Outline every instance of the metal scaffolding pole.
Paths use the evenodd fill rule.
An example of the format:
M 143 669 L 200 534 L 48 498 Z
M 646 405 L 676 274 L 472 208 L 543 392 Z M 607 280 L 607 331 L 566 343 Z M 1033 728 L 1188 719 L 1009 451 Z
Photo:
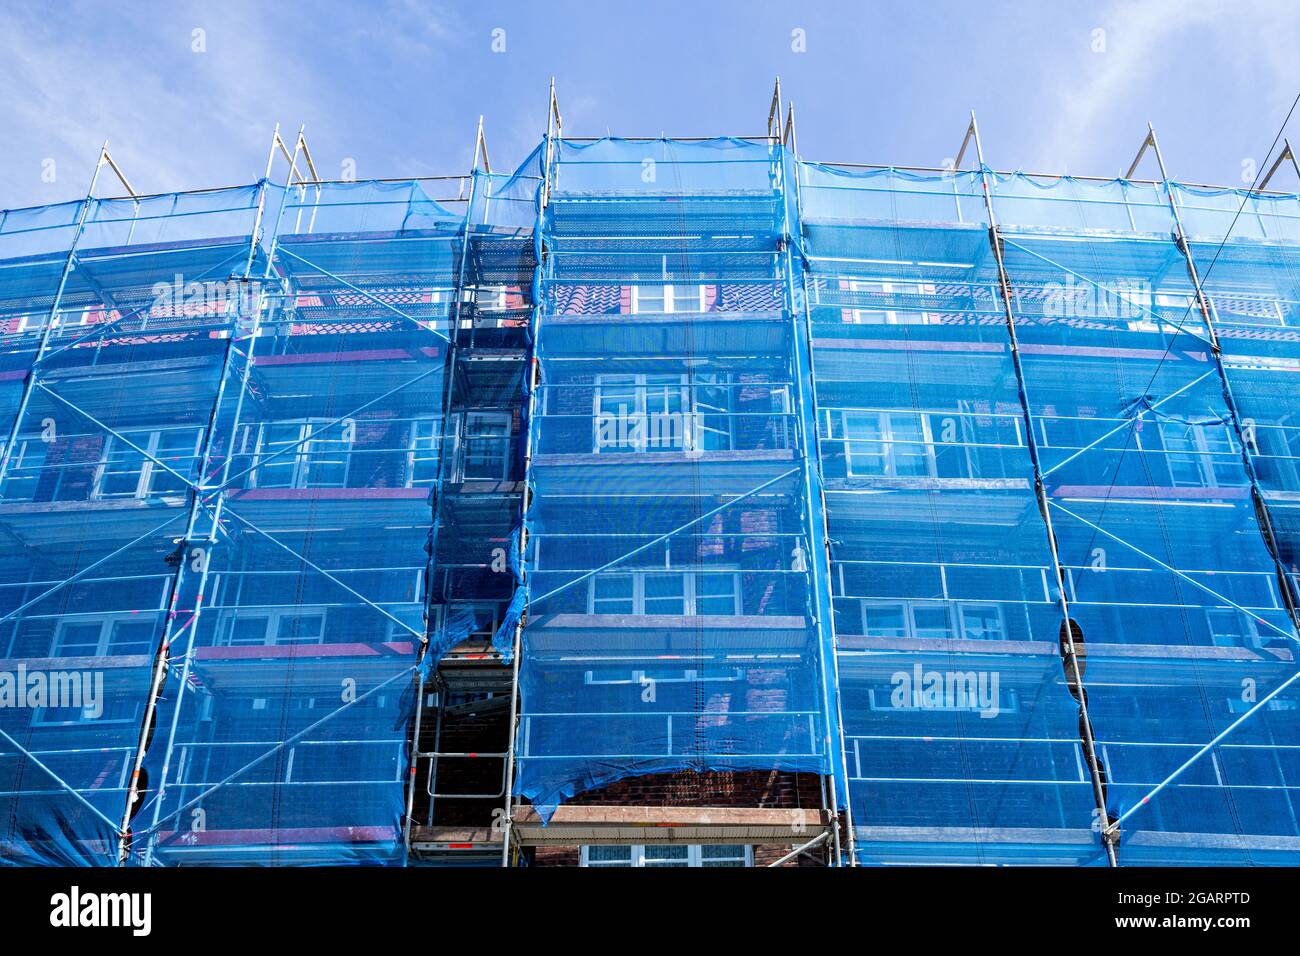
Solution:
M 435 482 L 426 581 L 425 608 L 426 633 L 421 643 L 417 665 L 417 703 L 413 724 L 403 831 L 403 843 L 409 860 L 415 784 L 418 767 L 420 739 L 427 674 L 431 667 L 423 666 L 424 657 L 430 652 L 430 626 L 432 622 L 433 580 L 437 565 L 437 548 L 443 521 L 444 485 L 447 480 L 448 449 L 463 306 L 466 292 L 466 273 L 470 252 L 471 221 L 479 178 L 478 160 L 481 153 L 486 167 L 487 157 L 482 115 L 477 128 L 474 156 L 469 176 L 470 186 L 464 219 L 460 258 L 449 316 L 451 320 L 445 372 L 437 471 Z
M 47 315 L 35 356 L 24 380 L 22 395 L 0 461 L 0 488 L 2 488 L 8 473 L 14 449 L 34 391 L 37 385 L 38 369 L 47 350 L 55 327 L 68 281 L 76 262 L 76 249 L 84 232 L 85 224 L 94 201 L 94 191 L 98 182 L 100 171 L 106 164 L 107 146 L 106 141 L 101 148 L 86 196 L 81 203 L 81 208 L 53 299 Z
M 1033 472 L 1035 494 L 1044 525 L 1062 617 L 1061 638 L 1065 647 L 1070 680 L 1077 695 L 1085 760 L 1088 766 L 1103 844 L 1109 865 L 1118 866 L 1116 847 L 1118 831 L 1112 830 L 1106 805 L 1106 794 L 1079 664 L 1074 625 L 1065 591 L 1065 572 L 1061 563 L 1043 474 L 1024 368 L 1017 335 L 1013 307 L 1013 290 L 1003 257 L 1002 238 L 994 207 L 989 169 L 986 165 L 976 119 L 973 112 L 958 158 L 962 157 L 971 141 L 975 146 L 989 228 L 989 238 L 998 271 L 998 284 L 1009 340 L 1010 352 L 1026 429 L 1026 443 Z
M 1218 315 L 1213 301 L 1208 298 L 1183 223 L 1179 207 L 1154 128 L 1148 123 L 1148 132 L 1129 170 L 1130 176 L 1148 149 L 1154 153 L 1174 224 L 1174 241 L 1184 259 L 1193 286 L 1196 306 L 1206 329 L 1225 404 L 1241 454 L 1242 464 L 1248 479 L 1258 528 L 1272 560 L 1286 609 L 1296 634 L 1300 636 L 1300 607 L 1293 581 L 1282 560 L 1270 509 L 1259 481 L 1257 469 L 1231 382 L 1224 364 L 1217 328 Z M 1106 829 L 1108 835 L 1183 773 L 1271 700 L 1300 677 L 1297 673 L 1277 687 L 1198 751 Z M 1264 178 L 1265 185 L 1291 150 L 1289 143 Z M 1217 251 L 1205 274 L 1212 270 L 1218 255 Z M 1230 238 L 1226 233 L 1218 249 Z M 1238 216 L 1247 200 L 1243 198 Z
M 1186 263 L 1188 274 L 1193 284 L 1196 303 L 1207 332 L 1216 371 L 1219 377 L 1223 395 L 1235 436 L 1240 446 L 1243 466 L 1249 481 L 1259 529 L 1273 562 L 1286 608 L 1296 633 L 1300 635 L 1300 601 L 1295 592 L 1294 583 L 1282 560 L 1271 512 L 1260 484 L 1254 458 L 1232 384 L 1225 367 L 1217 327 L 1218 316 L 1214 304 L 1206 295 L 1192 249 L 1185 231 L 1178 205 L 1153 126 L 1148 124 L 1148 141 L 1156 158 L 1175 227 L 1175 242 Z M 1229 238 L 1225 235 L 1219 249 Z M 1243 197 L 1242 209 L 1246 201 Z
M 240 329 L 238 316 L 226 344 L 217 390 L 213 400 L 198 462 L 199 466 L 198 487 L 193 488 L 187 529 L 179 542 L 181 559 L 172 582 L 164 630 L 158 653 L 156 679 L 143 724 L 131 791 L 121 833 L 123 859 L 132 835 L 130 831 L 131 809 L 137 795 L 137 778 L 145 758 L 165 676 L 172 666 L 170 650 L 180 632 L 174 630 L 178 612 L 176 604 L 182 594 L 189 547 L 195 540 L 203 543 L 196 570 L 198 577 L 193 613 L 180 630 L 190 630 L 160 774 L 153 799 L 154 808 L 145 860 L 152 865 L 159 823 L 184 697 L 187 690 L 204 597 L 212 561 L 212 551 L 217 542 L 231 456 L 225 455 L 218 482 L 209 485 L 211 461 L 217 426 L 236 356 L 241 356 L 238 397 L 231 425 L 232 440 L 238 429 L 253 363 L 254 348 L 262 315 L 268 304 L 263 291 L 254 305 L 243 352 L 236 347 Z M 241 281 L 249 284 L 263 238 L 266 197 L 277 148 L 286 153 L 276 124 L 264 175 L 259 182 L 259 197 Z M 272 230 L 262 279 L 266 280 L 271 274 L 275 246 L 286 203 L 282 201 Z M 209 506 L 202 498 L 204 492 L 212 492 L 211 516 L 206 534 L 195 537 L 199 512 Z M 289 157 L 290 181 L 296 168 L 297 150 Z M 300 128 L 297 145 L 305 148 L 305 139 Z
M 528 546 L 527 514 L 532 501 L 530 475 L 532 465 L 540 373 L 537 352 L 544 296 L 540 294 L 543 272 L 549 264 L 544 233 L 545 211 L 548 203 L 555 139 L 562 135 L 560 114 L 556 96 L 555 81 L 553 76 L 550 82 L 547 125 L 544 141 L 542 179 L 534 228 L 534 247 L 537 251 L 533 288 L 534 298 L 530 324 L 529 357 L 529 388 L 524 457 L 524 485 L 521 509 L 519 552 L 521 580 L 519 586 L 524 589 L 526 602 L 516 624 L 512 648 L 511 695 L 505 775 L 505 792 L 503 813 L 499 825 L 502 831 L 502 867 L 510 866 L 510 845 L 513 822 L 514 779 L 519 721 L 519 676 L 523 634 L 531 602 L 527 597 L 527 580 L 526 557 Z
M 821 456 L 817 412 L 812 333 L 805 273 L 802 263 L 802 205 L 798 180 L 798 159 L 794 120 L 794 106 L 791 102 L 782 143 L 774 147 L 780 163 L 780 192 L 783 210 L 782 232 L 784 284 L 791 323 L 792 357 L 800 405 L 807 398 L 812 408 L 803 408 L 796 421 L 803 456 L 804 516 L 808 541 L 808 571 L 811 584 L 810 605 L 818 633 L 818 662 L 822 686 L 825 727 L 824 744 L 831 771 L 829 793 L 832 850 L 836 865 L 843 865 L 840 829 L 839 776 L 834 755 L 838 751 L 839 769 L 847 782 L 847 766 L 839 688 L 836 633 L 831 595 L 827 588 L 832 575 L 830 538 L 826 522 L 826 501 L 820 471 Z M 856 865 L 854 827 L 846 783 L 844 810 L 851 865 Z M 796 243 L 795 229 L 799 230 L 801 286 L 796 291 L 792 248 Z M 794 194 L 798 222 L 792 222 L 786 194 L 789 189 L 787 177 L 792 170 L 795 179 Z M 832 683 L 827 665 L 828 655 L 837 672 Z M 819 473 L 815 496 L 812 474 L 815 463 Z M 835 716 L 836 741 L 831 738 L 831 715 Z M 773 106 L 779 106 L 780 90 L 778 78 Z M 781 120 L 779 113 L 776 118 L 779 132 Z M 790 162 L 786 162 L 788 146 Z

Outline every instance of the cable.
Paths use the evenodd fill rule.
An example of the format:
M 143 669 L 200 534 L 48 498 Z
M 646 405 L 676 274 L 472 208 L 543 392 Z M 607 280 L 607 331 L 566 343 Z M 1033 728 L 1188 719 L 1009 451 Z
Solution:
M 1205 285 L 1223 249 L 1260 178 L 1261 173 L 1258 171 L 1205 271 L 1201 276 L 1201 287 Z M 1096 525 L 1101 525 L 1119 476 L 1124 457 L 1129 449 L 1136 427 L 1129 427 L 1124 445 L 1116 462 L 1113 476 L 1104 495 L 1102 507 L 1096 519 Z M 1143 393 L 1148 394 L 1164 363 L 1167 359 L 1178 336 L 1182 334 L 1183 327 L 1191 315 L 1195 302 L 1193 298 L 1181 320 L 1175 325 L 1175 330 L 1161 356 Z M 1258 167 L 1261 171 L 1269 166 L 1268 162 L 1300 102 L 1300 93 L 1297 93 L 1265 156 L 1265 161 Z M 1094 530 L 1083 553 L 1085 557 L 1091 553 L 1098 531 Z M 1184 250 L 1189 259 L 1191 250 Z M 1076 598 L 1079 589 L 1076 584 Z

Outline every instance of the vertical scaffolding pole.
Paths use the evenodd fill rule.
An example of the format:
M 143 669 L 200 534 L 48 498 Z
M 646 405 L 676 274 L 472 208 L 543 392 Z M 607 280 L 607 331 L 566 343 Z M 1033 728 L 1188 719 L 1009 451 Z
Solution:
M 207 490 L 206 477 L 216 433 L 216 428 L 233 364 L 241 319 L 237 308 L 224 350 L 219 380 L 198 454 L 198 485 L 190 489 L 190 507 L 185 530 L 177 542 L 179 558 L 176 570 L 170 582 L 162 635 L 156 653 L 156 661 L 150 695 L 142 722 L 119 839 L 119 866 L 126 866 L 130 852 L 132 810 L 140 796 L 139 783 L 163 684 L 169 668 L 170 648 L 179 633 L 176 627 L 187 561 L 190 557 L 199 515 L 205 509 L 201 493 Z M 195 557 L 199 579 L 192 616 L 180 629 L 191 628 L 191 646 L 198 627 L 215 537 L 217 515 L 214 510 L 211 529 L 203 539 L 204 546 Z M 258 183 L 258 196 L 247 256 L 241 278 L 244 294 L 237 305 L 241 306 L 249 301 L 248 291 L 264 213 L 273 147 L 266 175 Z M 253 308 L 254 315 L 249 347 L 245 356 L 245 365 L 251 363 L 258 318 L 263 304 L 260 294 Z
M 1213 302 L 1206 296 L 1192 250 L 1185 232 L 1178 206 L 1154 129 L 1148 123 L 1148 137 L 1144 147 L 1149 144 L 1156 158 L 1174 222 L 1175 243 L 1183 257 L 1194 288 L 1195 300 L 1205 326 L 1225 402 L 1236 439 L 1240 446 L 1243 466 L 1249 481 L 1252 499 L 1261 535 L 1273 561 L 1281 593 L 1292 625 L 1300 635 L 1300 608 L 1292 581 L 1282 560 L 1270 510 L 1265 499 L 1244 424 L 1224 362 L 1216 326 L 1218 318 Z
M 987 216 L 989 221 L 989 237 L 997 266 L 999 295 L 1002 301 L 1012 361 L 1026 432 L 1026 443 L 1031 462 L 1037 505 L 1043 519 L 1062 618 L 1062 634 L 1067 651 L 1069 676 L 1077 691 L 1084 752 L 1100 823 L 1101 838 L 1109 865 L 1118 866 L 1116 847 L 1119 832 L 1111 827 L 1106 804 L 1105 789 L 1079 664 L 1073 624 L 1066 595 L 1064 570 L 1061 563 L 1045 485 L 1022 357 L 1020 352 L 1012 302 L 1013 292 L 1003 255 L 1001 231 L 996 218 L 990 182 L 991 170 L 986 166 L 976 119 L 973 111 L 960 156 L 972 140 L 975 146 Z
M 187 624 L 189 633 L 157 789 L 145 858 L 146 865 L 153 865 L 158 831 L 184 697 L 188 686 L 203 600 L 212 562 L 212 550 L 217 541 L 224 491 L 233 456 L 226 454 L 216 485 L 209 485 L 208 465 L 219 416 L 234 359 L 238 328 L 238 320 L 226 345 L 221 377 L 213 404 L 200 458 L 199 490 L 215 490 L 215 500 L 207 533 L 201 539 L 206 549 L 200 565 L 194 612 Z M 285 189 L 271 234 L 262 276 L 263 283 L 270 278 L 274 265 L 276 244 L 296 166 L 298 151 L 306 145 L 301 128 L 294 154 L 288 157 L 276 123 L 264 175 L 259 182 L 259 198 L 243 274 L 245 288 L 250 280 L 264 233 L 265 205 L 276 148 L 286 153 L 290 166 Z M 183 578 L 187 545 L 194 537 L 199 505 L 199 491 L 195 490 L 188 526 L 181 542 L 182 558 L 172 585 L 172 597 L 165 626 L 159 666 L 163 676 L 171 668 L 170 649 L 179 633 L 171 631 L 175 620 L 175 606 Z M 231 441 L 237 435 L 247 391 L 262 314 L 268 306 L 266 291 L 262 289 L 255 304 L 239 371 L 240 386 L 231 425 Z M 146 720 L 151 720 L 162 684 L 159 680 Z M 128 816 L 123 828 L 123 846 L 125 851 L 130 810 L 128 805 Z M 137 771 L 145 753 L 143 748 L 138 755 Z M 148 736 L 142 732 L 142 748 Z
M 837 866 L 843 865 L 840 831 L 839 782 L 834 754 L 837 750 L 840 770 L 845 779 L 844 810 L 850 865 L 856 865 L 855 835 L 847 783 L 847 769 L 832 599 L 826 588 L 831 578 L 831 558 L 824 484 L 820 477 L 820 437 L 818 427 L 812 332 L 807 291 L 806 269 L 802 268 L 802 208 L 799 188 L 797 144 L 794 137 L 794 103 L 789 104 L 788 144 L 782 136 L 775 147 L 781 162 L 780 195 L 783 206 L 784 277 L 790 312 L 794 366 L 801 410 L 796 422 L 804 455 L 805 520 L 807 525 L 809 573 L 812 583 L 814 612 L 819 636 L 818 651 L 826 729 L 824 744 L 831 767 L 829 792 L 832 852 Z M 794 281 L 793 245 L 795 228 L 799 229 L 801 293 L 797 296 Z M 791 222 L 788 200 L 787 172 L 793 172 L 797 223 Z M 815 464 L 819 472 L 815 500 L 811 473 Z M 835 741 L 831 737 L 831 717 L 833 713 L 836 727 Z M 834 668 L 833 680 L 827 669 L 827 654 Z M 787 170 L 785 146 L 789 145 L 791 161 Z M 806 389 L 811 409 L 802 409 Z M 779 79 L 773 104 L 780 102 Z M 779 135 L 782 121 L 778 113 L 775 124 Z M 811 439 L 806 418 L 812 416 Z M 804 320 L 801 327 L 797 316 L 801 310 Z
M 107 145 L 106 141 L 101 148 L 86 196 L 81 204 L 81 208 L 61 273 L 32 364 L 25 378 L 19 405 L 0 460 L 0 489 L 7 478 L 12 455 L 37 382 L 39 366 L 47 352 L 67 284 L 76 262 L 76 250 L 84 231 L 85 223 L 94 200 L 94 193 L 99 177 L 100 171 L 106 163 Z
M 430 628 L 433 599 L 433 577 L 437 563 L 437 548 L 443 519 L 444 483 L 446 479 L 449 427 L 451 421 L 462 311 L 466 289 L 466 273 L 470 250 L 469 238 L 478 182 L 480 152 L 486 165 L 487 159 L 482 116 L 479 117 L 475 148 L 470 174 L 470 186 L 463 226 L 460 260 L 449 314 L 451 318 L 443 398 L 437 474 L 434 487 L 434 501 L 426 578 L 425 612 L 426 630 L 417 661 L 417 703 L 413 726 L 412 746 L 409 762 L 403 842 L 409 860 L 414 797 L 425 692 L 428 668 L 421 666 L 430 648 Z
M 524 483 L 521 512 L 520 550 L 521 586 L 527 591 L 526 557 L 528 544 L 527 514 L 532 501 L 530 476 L 533 453 L 533 435 L 536 424 L 537 399 L 540 382 L 540 369 L 537 359 L 537 346 L 544 300 L 541 290 L 543 273 L 547 263 L 544 230 L 545 212 L 549 199 L 554 139 L 562 134 L 560 115 L 556 98 L 555 81 L 552 76 L 550 85 L 547 126 L 542 157 L 543 165 L 537 215 L 534 228 L 534 247 L 537 252 L 533 286 L 533 305 L 530 332 L 528 420 L 524 454 Z M 526 597 L 524 608 L 516 625 L 512 650 L 511 702 L 508 729 L 508 743 L 505 772 L 505 800 L 502 820 L 502 867 L 510 866 L 511 833 L 513 824 L 514 777 L 519 717 L 519 677 L 523 630 L 530 610 Z

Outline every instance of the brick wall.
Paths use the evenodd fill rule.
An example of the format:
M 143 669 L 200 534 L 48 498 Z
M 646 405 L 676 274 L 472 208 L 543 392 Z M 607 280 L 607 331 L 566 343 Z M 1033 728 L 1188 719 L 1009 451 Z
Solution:
M 688 771 L 631 777 L 575 796 L 566 802 L 570 805 L 611 806 L 749 807 L 792 809 L 815 809 L 821 806 L 819 777 L 814 774 L 771 771 L 740 771 L 697 773 Z M 577 847 L 538 847 L 533 850 L 532 864 L 536 866 L 578 866 L 581 850 Z M 766 866 L 788 853 L 795 844 L 754 846 L 755 867 Z M 820 858 L 814 853 L 784 865 L 789 866 L 820 866 Z

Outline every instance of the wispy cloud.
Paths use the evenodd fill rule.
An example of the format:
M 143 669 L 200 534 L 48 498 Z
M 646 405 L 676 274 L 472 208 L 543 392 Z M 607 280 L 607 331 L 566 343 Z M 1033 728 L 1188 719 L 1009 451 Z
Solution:
M 1114 2 L 1096 15 L 1097 28 L 1104 30 L 1105 52 L 1095 52 L 1089 43 L 1080 42 L 1074 63 L 1045 64 L 1042 76 L 1055 82 L 1055 118 L 1026 167 L 1039 170 L 1083 169 L 1101 162 L 1115 163 L 1108 149 L 1115 117 L 1130 115 L 1132 106 L 1167 96 L 1179 96 L 1184 110 L 1194 113 L 1217 100 L 1199 88 L 1178 85 L 1183 71 L 1213 64 L 1213 73 L 1200 77 L 1202 84 L 1215 84 L 1224 89 L 1240 84 L 1256 95 L 1238 110 L 1254 117 L 1281 117 L 1297 89 L 1294 41 L 1300 33 L 1300 6 L 1263 0 L 1153 0 L 1128 2 Z M 1133 129 L 1133 147 L 1136 151 L 1142 130 Z M 1216 135 L 1214 130 L 1206 129 L 1207 138 Z

